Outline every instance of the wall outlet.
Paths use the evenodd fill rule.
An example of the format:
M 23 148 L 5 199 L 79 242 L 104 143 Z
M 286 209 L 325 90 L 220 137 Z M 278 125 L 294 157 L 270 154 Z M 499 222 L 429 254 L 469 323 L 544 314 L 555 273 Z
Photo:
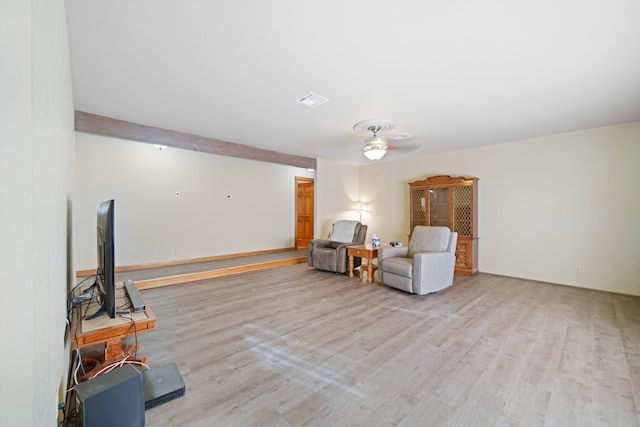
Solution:
M 581 273 L 582 271 L 582 267 L 580 265 L 576 265 L 575 268 L 575 273 Z
M 175 253 L 178 254 L 181 252 L 181 248 L 179 247 L 175 247 Z

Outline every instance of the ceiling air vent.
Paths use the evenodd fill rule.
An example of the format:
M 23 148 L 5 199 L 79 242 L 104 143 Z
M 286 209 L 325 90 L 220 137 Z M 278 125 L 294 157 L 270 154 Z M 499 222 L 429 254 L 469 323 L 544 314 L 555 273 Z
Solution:
M 329 101 L 330 100 L 326 98 L 312 92 L 311 92 L 306 95 L 298 99 L 297 98 L 297 102 L 312 108 L 314 108 L 320 105 Z
M 397 133 L 399 134 L 392 135 L 390 138 L 397 141 L 408 139 L 412 137 L 410 134 L 406 133 Z

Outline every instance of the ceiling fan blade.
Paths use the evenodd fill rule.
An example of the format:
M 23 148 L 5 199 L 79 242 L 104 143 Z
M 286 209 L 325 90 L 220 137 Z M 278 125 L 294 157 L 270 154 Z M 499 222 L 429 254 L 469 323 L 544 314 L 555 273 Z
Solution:
M 420 144 L 416 141 L 409 141 L 407 142 L 390 142 L 389 145 L 388 150 L 393 150 L 405 152 L 409 152 L 414 151 L 420 148 Z

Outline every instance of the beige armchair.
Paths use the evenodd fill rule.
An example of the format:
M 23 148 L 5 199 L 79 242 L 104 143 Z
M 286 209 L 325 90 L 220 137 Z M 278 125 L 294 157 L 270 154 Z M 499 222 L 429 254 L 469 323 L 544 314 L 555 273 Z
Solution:
M 315 239 L 310 241 L 308 248 L 308 265 L 323 270 L 340 273 L 346 273 L 348 270 L 348 265 L 347 246 L 363 244 L 365 240 L 368 226 L 356 221 L 348 221 L 344 220 L 333 223 L 328 239 Z M 360 265 L 361 258 L 354 258 L 354 268 Z
M 383 247 L 378 250 L 378 268 L 379 280 L 384 284 L 411 293 L 422 295 L 439 291 L 452 285 L 455 265 L 455 251 L 458 234 L 445 227 L 416 226 L 414 230 L 408 247 Z

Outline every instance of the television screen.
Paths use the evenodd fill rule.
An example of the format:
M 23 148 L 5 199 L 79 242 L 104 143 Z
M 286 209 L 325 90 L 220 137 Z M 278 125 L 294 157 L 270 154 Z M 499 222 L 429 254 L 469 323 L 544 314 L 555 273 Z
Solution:
M 101 310 L 91 317 L 105 313 L 111 318 L 115 318 L 117 313 L 116 308 L 116 300 L 115 277 L 114 212 L 115 204 L 115 200 L 108 200 L 99 205 L 97 213 L 97 260 L 96 283 L 97 290 L 102 304 Z

